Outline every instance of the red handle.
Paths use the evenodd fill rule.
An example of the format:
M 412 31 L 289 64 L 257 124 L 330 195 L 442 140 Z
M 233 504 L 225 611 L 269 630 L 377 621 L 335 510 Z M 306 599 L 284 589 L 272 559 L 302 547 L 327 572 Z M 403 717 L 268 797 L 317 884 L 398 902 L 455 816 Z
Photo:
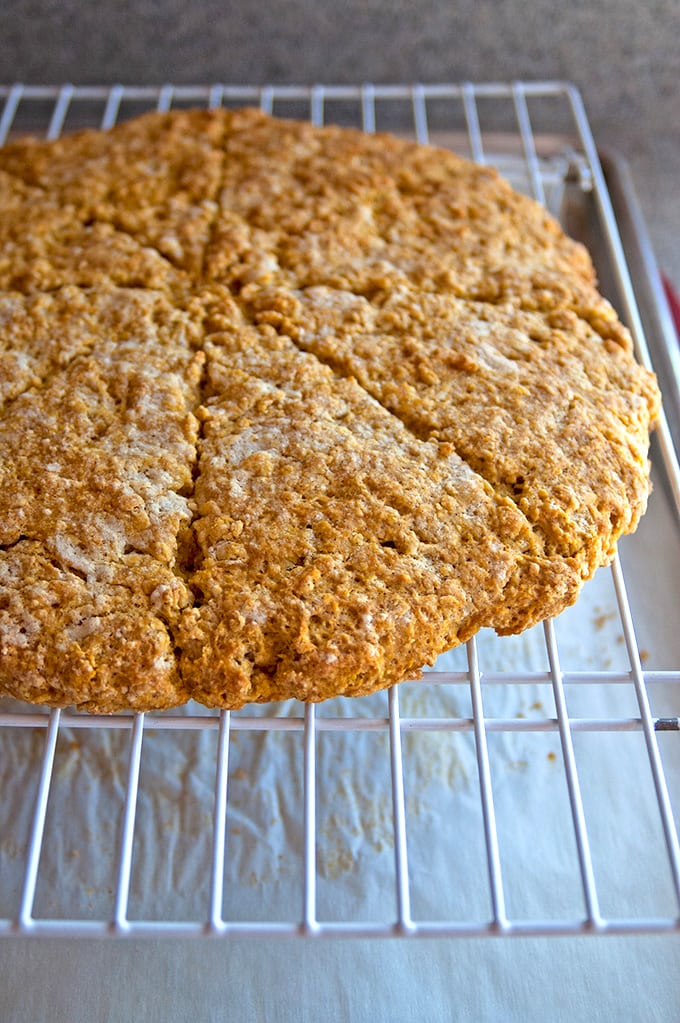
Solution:
M 664 289 L 674 323 L 677 337 L 680 341 L 680 298 L 668 278 L 662 275 L 662 281 Z

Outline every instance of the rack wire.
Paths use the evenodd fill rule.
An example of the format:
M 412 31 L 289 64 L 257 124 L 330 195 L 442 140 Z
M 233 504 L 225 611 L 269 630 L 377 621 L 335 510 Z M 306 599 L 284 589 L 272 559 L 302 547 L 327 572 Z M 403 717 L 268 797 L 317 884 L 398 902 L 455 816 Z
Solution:
M 642 651 L 635 629 L 673 610 L 645 598 L 645 554 L 632 560 L 632 602 L 620 558 L 597 574 L 601 582 L 586 617 L 591 634 L 606 626 L 599 646 L 618 648 L 615 666 L 577 654 L 588 646 L 578 609 L 534 631 L 520 653 L 514 641 L 481 636 L 416 681 L 366 699 L 311 705 L 290 704 L 217 713 L 193 706 L 159 714 L 86 715 L 70 710 L 44 710 L 5 700 L 0 703 L 0 741 L 5 811 L 0 800 L 0 855 L 7 869 L 0 891 L 0 936 L 400 937 L 404 938 L 661 933 L 680 932 L 680 849 L 671 791 L 680 784 L 680 669 L 673 640 L 662 650 Z M 1 87 L 0 143 L 19 132 L 36 129 L 49 139 L 86 124 L 107 128 L 143 108 L 169 109 L 175 105 L 257 105 L 269 112 L 356 124 L 368 131 L 393 127 L 423 142 L 444 141 L 480 162 L 494 163 L 519 187 L 560 215 L 570 188 L 585 196 L 603 236 L 618 300 L 643 362 L 652 365 L 616 222 L 580 94 L 570 84 L 551 82 L 392 86 L 56 86 Z M 508 778 L 518 742 L 550 741 L 550 749 L 528 774 L 564 800 L 558 842 L 564 848 L 538 885 L 537 862 L 557 851 L 538 832 L 528 838 L 517 802 L 526 788 Z M 191 768 L 174 787 L 177 804 L 190 802 L 201 825 L 182 838 L 183 817 L 172 818 L 163 825 L 175 844 L 165 856 L 153 811 L 154 785 L 194 739 L 206 740 L 189 757 Z M 70 800 L 86 758 L 86 738 L 102 744 L 104 763 L 83 786 L 94 786 L 100 814 L 77 830 L 92 849 L 69 848 L 59 837 L 81 809 Z M 637 740 L 630 770 L 609 772 L 610 791 L 591 799 L 593 765 L 581 743 L 593 738 L 600 748 L 625 736 Z M 369 857 L 362 853 L 373 822 L 364 816 L 353 824 L 337 810 L 338 792 L 326 793 L 328 779 L 349 770 L 352 807 L 368 798 L 390 811 Z M 664 481 L 653 501 L 666 502 L 667 527 L 675 538 L 680 512 L 680 472 L 664 418 L 658 429 L 658 458 Z M 422 800 L 437 740 L 448 768 L 465 751 L 472 769 L 460 785 L 434 786 L 447 804 L 442 808 Z M 617 849 L 623 863 L 630 856 L 653 845 L 647 865 L 636 862 L 618 908 L 606 884 L 608 859 Z M 291 785 L 290 811 L 245 813 L 242 801 L 259 785 L 261 798 L 280 784 Z M 624 806 L 635 785 L 629 772 L 647 774 L 643 811 L 613 820 L 606 805 Z M 455 847 L 477 873 L 466 881 L 447 856 L 429 858 L 428 848 L 449 842 L 461 819 Z M 518 900 L 517 888 L 534 884 L 552 893 L 552 912 L 538 912 L 532 896 Z M 533 842 L 539 851 L 530 869 L 512 864 L 513 820 L 525 858 Z M 253 878 L 250 848 L 271 846 L 273 865 Z M 654 899 L 630 898 L 644 871 L 653 881 Z M 680 563 L 677 550 L 662 554 L 672 591 Z M 336 868 L 327 847 L 329 830 L 350 867 Z M 72 866 L 81 857 L 98 879 L 94 886 Z M 324 743 L 342 739 L 340 755 L 330 766 Z M 204 852 L 192 868 L 177 863 L 202 844 Z M 144 774 L 150 749 L 160 759 L 156 774 Z M 480 824 L 474 857 L 466 822 Z M 20 794 L 22 814 L 11 801 L 7 779 Z M 335 902 L 333 893 L 349 880 L 351 891 Z M 198 793 L 189 787 L 198 777 L 205 788 Z M 540 119 L 556 131 L 534 129 Z M 258 777 L 241 766 L 257 763 Z M 591 712 L 585 696 L 597 695 Z M 425 760 L 415 752 L 425 742 Z

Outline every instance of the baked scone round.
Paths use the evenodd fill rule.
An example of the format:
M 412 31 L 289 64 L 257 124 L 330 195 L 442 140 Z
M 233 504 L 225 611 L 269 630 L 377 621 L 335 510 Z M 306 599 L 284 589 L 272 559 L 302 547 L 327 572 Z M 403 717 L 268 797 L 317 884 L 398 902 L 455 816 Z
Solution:
M 86 131 L 49 142 L 21 138 L 0 151 L 0 691 L 28 701 L 103 711 L 160 709 L 195 699 L 209 706 L 236 708 L 248 702 L 363 694 L 400 681 L 485 627 L 512 634 L 557 614 L 575 600 L 584 581 L 612 558 L 619 536 L 634 529 L 648 499 L 648 436 L 660 403 L 655 379 L 634 360 L 629 335 L 597 288 L 590 258 L 537 203 L 516 193 L 494 172 L 444 151 L 387 136 L 275 119 L 257 111 L 195 110 L 143 115 L 106 132 Z

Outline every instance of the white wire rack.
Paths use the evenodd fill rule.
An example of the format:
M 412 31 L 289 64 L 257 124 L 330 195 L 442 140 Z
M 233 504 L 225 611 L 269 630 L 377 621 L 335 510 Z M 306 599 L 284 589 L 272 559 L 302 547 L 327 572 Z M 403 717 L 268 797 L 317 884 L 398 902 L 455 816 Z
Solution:
M 671 794 L 680 790 L 680 667 L 672 620 L 680 560 L 676 543 L 680 503 L 680 473 L 664 419 L 657 439 L 661 482 L 651 504 L 652 532 L 665 529 L 672 541 L 650 561 L 653 542 L 631 538 L 629 587 L 618 556 L 576 608 L 521 640 L 481 637 L 415 682 L 363 700 L 304 706 L 295 703 L 216 714 L 192 706 L 173 713 L 101 716 L 35 708 L 4 700 L 0 706 L 0 861 L 0 936 L 193 936 L 426 937 L 668 933 L 680 931 L 680 850 Z M 17 85 L 1 88 L 0 142 L 27 129 L 51 137 L 83 124 L 105 127 L 143 108 L 179 105 L 258 105 L 270 112 L 404 131 L 423 142 L 440 139 L 482 162 L 493 162 L 518 186 L 560 214 L 570 187 L 583 197 L 603 239 L 622 314 L 632 329 L 640 357 L 651 362 L 613 211 L 579 93 L 571 85 L 554 82 L 474 85 L 356 86 L 38 87 Z M 523 814 L 538 790 L 550 802 L 538 821 Z M 635 632 L 641 630 L 653 649 L 642 649 Z M 170 793 L 159 810 L 159 792 L 166 782 Z M 444 777 L 432 780 L 435 762 Z

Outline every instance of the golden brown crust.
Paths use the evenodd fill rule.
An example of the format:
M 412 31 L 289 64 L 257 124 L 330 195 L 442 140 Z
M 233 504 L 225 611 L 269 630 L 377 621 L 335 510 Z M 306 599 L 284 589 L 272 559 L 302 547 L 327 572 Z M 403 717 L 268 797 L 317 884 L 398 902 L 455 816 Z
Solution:
M 0 433 L 4 453 L 0 483 L 0 689 L 26 700 L 105 711 L 172 706 L 192 697 L 212 706 L 237 707 L 248 701 L 361 694 L 414 675 L 441 652 L 486 626 L 515 633 L 573 603 L 584 580 L 611 557 L 620 534 L 634 529 L 648 496 L 647 438 L 660 401 L 653 377 L 634 362 L 629 336 L 595 286 L 591 260 L 537 204 L 513 192 L 497 175 L 448 153 L 391 138 L 219 110 L 146 115 L 107 132 L 85 132 L 49 143 L 21 140 L 0 150 Z

